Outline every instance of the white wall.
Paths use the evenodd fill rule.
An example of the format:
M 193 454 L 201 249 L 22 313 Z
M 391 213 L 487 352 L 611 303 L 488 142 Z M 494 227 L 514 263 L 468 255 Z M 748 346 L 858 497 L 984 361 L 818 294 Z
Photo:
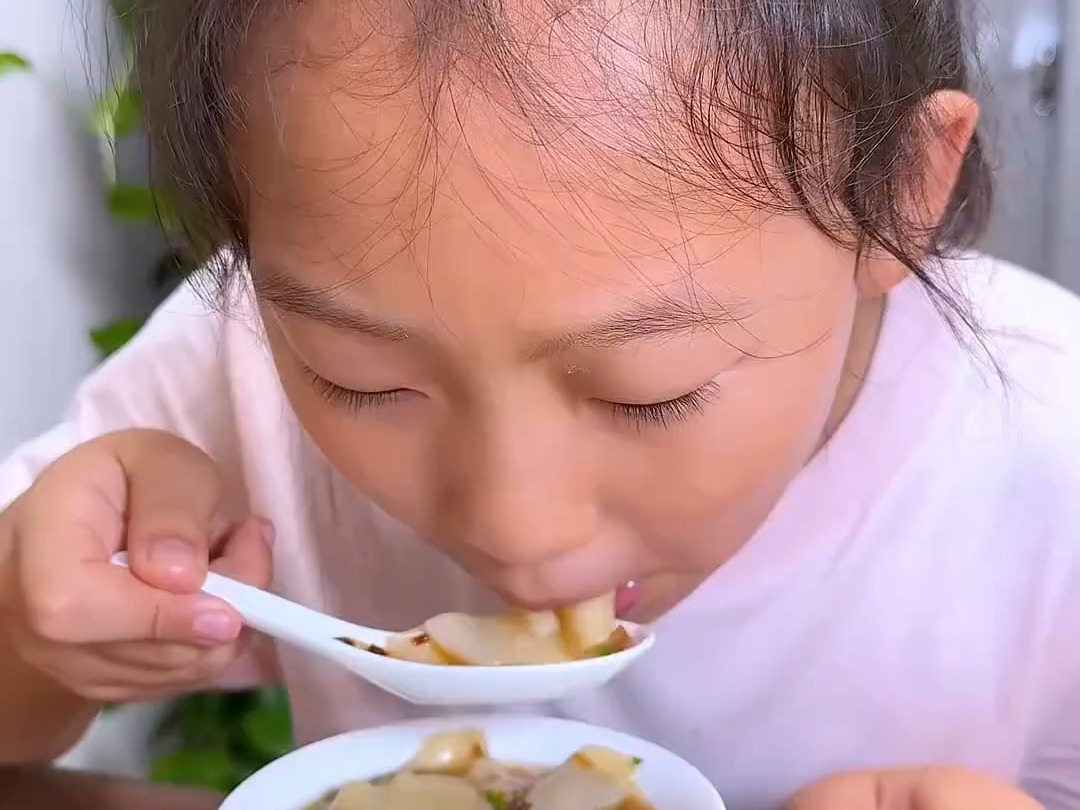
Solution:
M 1060 166 L 1054 196 L 1057 213 L 1052 243 L 1052 264 L 1054 278 L 1075 291 L 1080 292 L 1080 2 L 1064 2 L 1064 46 L 1058 116 L 1061 128 Z
M 89 330 L 118 316 L 139 314 L 148 303 L 147 267 L 161 246 L 156 234 L 136 234 L 112 221 L 104 208 L 100 152 L 83 125 L 94 89 L 104 82 L 107 21 L 104 2 L 85 0 L 0 0 L 0 50 L 15 50 L 33 62 L 34 73 L 0 77 L 0 458 L 19 442 L 45 428 L 57 419 L 77 382 L 98 359 L 87 337 Z

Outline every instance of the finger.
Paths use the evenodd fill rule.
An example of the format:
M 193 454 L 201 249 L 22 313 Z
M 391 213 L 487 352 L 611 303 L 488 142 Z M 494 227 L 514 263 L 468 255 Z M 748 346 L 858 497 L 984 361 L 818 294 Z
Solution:
M 121 666 L 164 672 L 177 672 L 193 667 L 206 651 L 205 647 L 201 646 L 163 642 L 159 643 L 142 641 L 126 641 L 97 644 L 91 647 L 99 655 Z
M 788 810 L 968 810 L 973 807 L 982 810 L 1040 810 L 1039 804 L 1015 788 L 975 772 L 952 768 L 923 768 L 917 769 L 856 772 L 830 777 L 799 793 L 788 806 Z
M 114 566 L 108 562 L 83 563 L 75 577 L 52 580 L 47 588 L 26 589 L 25 598 L 26 621 L 37 634 L 50 641 L 71 644 L 86 644 L 125 641 L 161 641 L 212 646 L 231 643 L 237 639 L 241 630 L 240 618 L 233 609 L 220 600 L 205 594 L 175 594 L 147 585 L 127 569 Z
M 115 705 L 170 700 L 192 692 L 191 686 L 186 684 L 171 684 L 163 686 L 142 686 L 120 681 L 105 681 L 90 683 L 67 683 L 63 678 L 49 673 L 50 678 L 62 686 L 69 692 L 91 702 L 108 706 Z
M 212 562 L 211 569 L 215 572 L 259 588 L 268 588 L 272 580 L 272 548 L 275 537 L 273 524 L 263 518 L 251 517 L 239 524 L 224 540 L 220 548 L 220 555 Z
M 211 648 L 201 645 L 167 643 L 129 642 L 115 642 L 97 645 L 93 648 L 101 655 L 122 665 L 171 672 L 183 671 L 195 667 L 209 656 L 213 659 L 218 656 L 227 664 L 243 653 L 250 643 L 253 633 L 245 628 L 235 642 Z
M 16 545 L 21 584 L 30 590 L 55 578 L 76 577 L 84 561 L 105 561 L 122 545 L 127 503 L 127 483 L 125 471 L 115 454 L 103 443 L 93 443 L 81 446 L 60 459 L 47 469 L 24 497 L 17 502 L 16 529 L 20 541 Z
M 833 776 L 818 782 L 798 793 L 787 806 L 787 810 L 886 810 L 887 806 L 881 803 L 883 798 L 881 788 L 885 781 L 885 774 L 881 772 L 868 771 Z M 910 810 L 907 805 L 897 805 L 897 810 Z
M 268 544 L 274 535 L 272 525 L 266 520 L 252 517 L 246 520 L 221 540 L 219 549 L 222 555 L 211 564 L 214 571 L 259 587 L 266 587 L 269 581 L 271 564 Z M 133 665 L 164 669 L 179 669 L 187 666 L 206 653 L 205 647 L 186 644 L 149 644 L 144 641 L 109 643 L 106 654 L 119 660 Z M 245 628 L 231 647 L 237 655 L 250 643 L 253 633 Z
M 74 693 L 89 697 L 96 688 L 105 686 L 114 687 L 122 686 L 131 692 L 174 687 L 183 680 L 175 671 L 171 673 L 120 664 L 114 660 L 104 658 L 94 647 L 63 645 L 41 642 L 28 645 L 21 651 L 23 660 Z
M 904 791 L 912 796 L 910 803 L 915 810 L 968 810 L 973 807 L 982 810 L 1042 810 L 1042 805 L 1014 786 L 973 771 L 954 768 L 934 768 L 900 773 L 893 785 L 886 784 L 886 792 Z
M 27 594 L 28 614 L 37 631 L 49 640 L 81 644 L 157 641 L 206 646 L 231 644 L 237 640 L 242 630 L 241 620 L 237 612 L 220 600 L 204 594 L 173 594 L 142 582 L 129 571 L 104 562 L 84 564 L 77 574 L 62 580 L 52 577 L 48 582 L 47 598 L 35 601 L 31 594 Z M 215 561 L 215 570 L 258 587 L 267 587 L 271 577 L 271 557 L 268 543 L 272 538 L 272 528 L 266 520 L 251 518 L 242 523 L 222 542 L 222 556 Z M 178 662 L 186 653 L 178 651 L 166 654 Z M 154 658 L 154 652 L 147 652 L 144 663 Z M 169 666 L 159 661 L 156 666 Z
M 147 432 L 139 442 L 131 442 L 120 450 L 121 461 L 127 473 L 129 514 L 126 541 L 132 570 L 144 582 L 162 589 L 183 593 L 194 592 L 201 587 L 208 569 L 213 525 L 222 495 L 222 483 L 218 468 L 211 458 L 193 445 L 169 434 Z

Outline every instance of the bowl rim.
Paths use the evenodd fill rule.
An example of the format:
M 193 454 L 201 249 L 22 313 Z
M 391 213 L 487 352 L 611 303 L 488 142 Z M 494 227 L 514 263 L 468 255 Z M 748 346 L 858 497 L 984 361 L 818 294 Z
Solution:
M 487 736 L 501 729 L 527 724 L 539 727 L 557 728 L 580 735 L 596 734 L 607 739 L 597 740 L 597 744 L 624 747 L 649 761 L 659 755 L 663 759 L 679 763 L 680 769 L 697 782 L 704 798 L 707 794 L 710 805 L 699 810 L 726 810 L 723 801 L 716 789 L 700 770 L 672 751 L 635 735 L 600 725 L 576 720 L 533 714 L 498 713 L 494 714 L 469 714 L 438 716 L 405 720 L 338 734 L 297 748 L 256 771 L 228 795 L 219 810 L 253 810 L 253 793 L 264 789 L 262 783 L 271 780 L 279 784 L 285 779 L 294 780 L 301 772 L 300 761 L 318 757 L 320 752 L 351 745 L 361 745 L 384 736 L 412 732 L 419 738 L 435 733 L 472 727 L 481 729 Z M 363 767 L 358 767 L 355 779 L 366 779 L 383 774 L 386 769 L 379 769 L 379 773 L 365 773 Z M 554 763 L 535 763 L 545 765 Z

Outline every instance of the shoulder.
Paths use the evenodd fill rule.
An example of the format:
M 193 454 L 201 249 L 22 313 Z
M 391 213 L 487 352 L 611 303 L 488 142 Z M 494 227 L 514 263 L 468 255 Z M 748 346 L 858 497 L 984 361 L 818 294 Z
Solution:
M 986 319 L 986 327 L 1005 326 L 1020 327 L 1031 334 L 1045 338 L 1050 342 L 1074 342 L 1080 335 L 1080 297 L 1051 280 L 1026 269 L 999 259 L 974 254 L 955 261 L 961 272 L 965 274 L 976 313 Z
M 244 440 L 239 429 L 245 422 L 239 411 L 244 399 L 237 392 L 268 402 L 283 399 L 261 331 L 256 309 L 250 298 L 238 290 L 225 300 L 192 284 L 183 284 L 155 311 L 133 340 L 94 370 L 78 388 L 63 419 L 48 432 L 20 447 L 0 465 L 0 504 L 15 498 L 52 461 L 80 444 L 112 432 L 135 428 L 154 428 L 169 431 L 203 448 L 220 461 L 233 457 Z
M 956 382 L 946 415 L 961 422 L 960 438 L 980 427 L 988 432 L 981 438 L 998 438 L 997 445 L 1014 452 L 1028 452 L 1061 462 L 1066 470 L 1080 471 L 1080 368 L 1080 297 L 1049 280 L 1006 262 L 976 255 L 952 261 L 943 270 L 966 291 L 973 329 L 958 329 L 964 348 L 958 355 Z
M 247 374 L 272 365 L 262 334 L 262 327 L 249 285 L 242 280 L 220 291 L 197 277 L 182 284 L 153 313 L 132 340 L 89 375 L 78 391 L 73 404 L 74 410 L 100 408 L 105 402 L 118 420 L 145 419 L 168 421 L 180 417 L 183 411 L 205 410 L 212 402 L 228 398 L 231 389 L 244 384 Z
M 971 261 L 969 278 L 975 326 L 980 330 L 991 358 L 998 366 L 1008 391 L 1027 410 L 1026 417 L 1051 419 L 1055 432 L 1080 439 L 1080 357 L 1080 297 L 1049 280 L 1006 262 L 981 257 Z
M 998 565 L 1043 588 L 1049 603 L 1069 599 L 1080 609 L 1080 476 L 1080 298 L 1051 281 L 1008 263 L 974 256 L 957 265 L 956 272 L 966 274 L 974 320 L 980 339 L 961 353 L 961 370 L 932 437 L 921 471 L 942 492 L 926 495 L 931 502 L 963 518 L 953 526 L 965 526 L 991 544 Z
M 1023 604 L 1012 605 L 1024 618 L 1022 632 L 1015 637 L 1029 640 L 1025 649 L 1034 675 L 1028 753 L 1021 776 L 1025 786 L 1048 806 L 1065 806 L 1064 795 L 1080 796 L 1080 728 L 1075 721 L 1080 704 L 1080 298 L 1053 282 L 1003 262 L 982 259 L 977 264 L 973 302 L 990 348 L 1000 366 L 1006 398 L 1000 421 L 983 418 L 983 435 L 998 447 L 981 455 L 996 459 L 998 485 L 983 494 L 982 505 L 997 530 L 1004 581 L 1015 583 L 1015 591 L 1027 594 Z
M 1060 495 L 1069 514 L 1080 513 L 1080 298 L 1053 282 L 1008 263 L 984 258 L 975 261 L 971 278 L 973 314 L 990 364 L 980 367 L 977 351 L 969 357 L 971 366 L 959 393 L 960 405 L 971 408 L 969 423 L 983 428 L 982 438 L 994 441 L 1013 476 L 1024 475 L 1043 482 Z

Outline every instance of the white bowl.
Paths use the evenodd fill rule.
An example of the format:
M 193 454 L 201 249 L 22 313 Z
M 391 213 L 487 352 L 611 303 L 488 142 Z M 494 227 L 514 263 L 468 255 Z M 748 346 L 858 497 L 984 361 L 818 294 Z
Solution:
M 349 781 L 370 779 L 399 769 L 413 756 L 423 740 L 436 732 L 473 728 L 483 729 L 491 756 L 495 759 L 553 768 L 582 747 L 592 744 L 606 746 L 643 760 L 637 774 L 639 784 L 658 810 L 724 810 L 724 804 L 715 789 L 697 769 L 671 752 L 641 739 L 597 726 L 559 719 L 509 715 L 497 716 L 435 718 L 397 724 L 340 735 L 299 749 L 258 771 L 230 794 L 220 810 L 298 810 Z

